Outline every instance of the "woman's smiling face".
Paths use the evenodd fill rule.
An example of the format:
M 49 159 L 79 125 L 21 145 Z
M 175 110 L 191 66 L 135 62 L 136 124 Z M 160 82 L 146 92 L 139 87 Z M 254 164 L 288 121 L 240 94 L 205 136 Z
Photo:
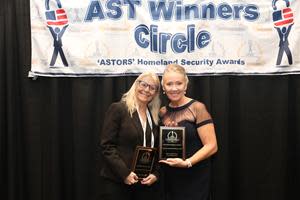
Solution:
M 147 77 L 143 77 L 141 80 L 137 80 L 136 85 L 137 83 L 136 92 L 136 97 L 139 103 L 147 104 L 152 101 L 157 91 L 158 87 L 152 77 L 146 76 Z
M 185 92 L 187 88 L 187 85 L 185 77 L 183 74 L 177 72 L 173 72 L 172 71 L 165 73 L 163 77 L 163 88 L 166 94 L 171 102 L 180 102 L 183 98 L 185 96 Z

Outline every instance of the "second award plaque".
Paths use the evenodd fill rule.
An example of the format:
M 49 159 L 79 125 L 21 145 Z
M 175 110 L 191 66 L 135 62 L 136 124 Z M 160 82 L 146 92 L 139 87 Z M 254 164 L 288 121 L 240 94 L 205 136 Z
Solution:
M 160 138 L 159 155 L 159 159 L 162 160 L 169 158 L 180 158 L 185 159 L 185 127 L 171 127 L 161 126 L 160 129 Z
M 132 167 L 132 171 L 136 173 L 139 179 L 145 178 L 146 177 L 151 173 L 155 160 L 156 150 L 157 152 L 156 148 L 145 147 L 141 146 L 137 146 L 135 152 L 134 161 L 133 159 Z

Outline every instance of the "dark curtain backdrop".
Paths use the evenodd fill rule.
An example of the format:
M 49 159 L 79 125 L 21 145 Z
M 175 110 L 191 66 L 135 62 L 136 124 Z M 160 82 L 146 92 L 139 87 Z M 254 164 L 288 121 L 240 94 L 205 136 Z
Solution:
M 30 68 L 30 9 L 29 0 L 1 0 L 0 7 L 0 144 L 0 167 L 1 199 L 14 200 L 96 200 L 102 186 L 98 171 L 101 166 L 101 158 L 96 150 L 98 139 L 104 118 L 104 114 L 110 103 L 119 100 L 121 96 L 130 86 L 136 77 L 96 78 L 44 78 L 40 77 L 34 81 L 26 77 Z M 294 75 L 289 76 L 235 76 L 191 77 L 188 95 L 206 104 L 214 119 L 219 147 L 217 155 L 213 157 L 213 173 L 212 200 L 276 200 L 299 199 L 300 169 L 300 75 Z M 163 96 L 163 102 L 167 101 Z

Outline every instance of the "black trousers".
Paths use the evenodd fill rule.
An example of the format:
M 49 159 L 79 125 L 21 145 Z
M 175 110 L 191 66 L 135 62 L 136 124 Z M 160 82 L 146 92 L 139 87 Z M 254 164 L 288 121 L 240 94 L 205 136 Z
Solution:
M 139 182 L 135 184 L 130 186 L 125 184 L 126 183 L 118 183 L 113 181 L 109 179 L 104 178 L 102 187 L 99 189 L 101 190 L 100 195 L 100 200 L 160 200 L 163 198 L 162 195 L 162 191 L 159 183 L 154 183 L 153 185 L 149 186 L 143 185 L 139 183 Z

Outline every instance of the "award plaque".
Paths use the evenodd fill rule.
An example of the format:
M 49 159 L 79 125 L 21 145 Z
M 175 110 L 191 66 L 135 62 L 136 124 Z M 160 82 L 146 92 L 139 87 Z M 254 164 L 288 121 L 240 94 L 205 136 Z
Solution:
M 139 179 L 145 178 L 146 177 L 151 173 L 153 166 L 155 162 L 156 148 L 145 147 L 141 146 L 137 146 L 135 152 L 135 154 L 132 165 L 132 171 L 136 173 Z
M 180 158 L 185 159 L 185 127 L 171 127 L 161 126 L 160 129 L 160 138 L 159 155 L 159 159 L 162 160 L 169 158 Z

